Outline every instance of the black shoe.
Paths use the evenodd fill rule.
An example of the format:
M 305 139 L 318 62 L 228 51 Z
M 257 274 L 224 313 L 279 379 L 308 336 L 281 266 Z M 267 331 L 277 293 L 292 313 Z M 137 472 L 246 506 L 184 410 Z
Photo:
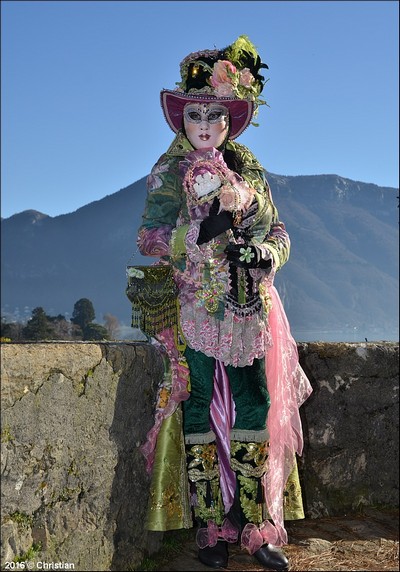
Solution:
M 287 559 L 281 550 L 274 546 L 270 544 L 265 544 L 252 555 L 267 569 L 270 570 L 279 571 L 283 571 L 288 570 L 289 563 Z
M 212 547 L 208 546 L 200 550 L 199 548 L 198 557 L 201 562 L 207 566 L 214 568 L 226 568 L 228 564 L 228 549 L 227 542 L 223 541 L 218 541 L 216 545 Z

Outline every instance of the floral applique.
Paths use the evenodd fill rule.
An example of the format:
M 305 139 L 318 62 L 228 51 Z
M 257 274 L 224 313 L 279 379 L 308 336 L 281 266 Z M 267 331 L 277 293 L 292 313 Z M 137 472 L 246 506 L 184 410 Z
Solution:
M 152 170 L 150 175 L 148 175 L 147 180 L 147 187 L 150 192 L 161 187 L 163 183 L 162 178 L 157 175 L 167 172 L 169 169 L 169 162 L 167 161 L 162 163 L 155 165 Z

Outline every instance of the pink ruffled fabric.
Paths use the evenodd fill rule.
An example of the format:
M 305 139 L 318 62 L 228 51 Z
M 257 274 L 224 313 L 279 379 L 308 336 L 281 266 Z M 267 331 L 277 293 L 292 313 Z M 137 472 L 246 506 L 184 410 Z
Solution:
M 196 350 L 236 367 L 243 367 L 252 364 L 255 358 L 260 358 L 264 356 L 266 347 L 271 343 L 271 338 L 267 323 L 261 317 L 256 315 L 249 317 L 240 317 L 225 307 L 224 320 L 218 320 L 202 306 L 197 306 L 190 301 L 181 305 L 181 328 L 189 346 Z
M 200 549 L 203 549 L 208 546 L 212 547 L 216 545 L 218 540 L 223 540 L 230 543 L 235 543 L 238 538 L 238 531 L 231 523 L 228 519 L 225 519 L 220 528 L 213 520 L 208 520 L 207 524 L 207 528 L 200 528 L 196 535 L 196 542 Z
M 241 545 L 242 549 L 246 549 L 250 554 L 253 554 L 266 543 L 275 545 L 278 540 L 278 534 L 277 529 L 268 521 L 266 521 L 259 527 L 251 523 L 247 523 L 242 532 L 241 539 Z
M 272 308 L 269 314 L 269 325 L 273 341 L 273 345 L 266 348 L 266 359 L 265 357 L 267 385 L 271 400 L 271 404 L 268 414 L 267 425 L 270 437 L 270 443 L 268 463 L 268 469 L 262 480 L 267 507 L 274 525 L 275 531 L 264 523 L 262 535 L 266 542 L 279 546 L 287 544 L 287 533 L 284 527 L 283 510 L 283 492 L 286 482 L 295 462 L 295 454 L 301 455 L 303 447 L 303 436 L 299 408 L 312 392 L 312 387 L 307 377 L 299 364 L 297 346 L 290 332 L 290 327 L 278 293 L 275 287 L 270 283 L 269 290 L 272 301 Z

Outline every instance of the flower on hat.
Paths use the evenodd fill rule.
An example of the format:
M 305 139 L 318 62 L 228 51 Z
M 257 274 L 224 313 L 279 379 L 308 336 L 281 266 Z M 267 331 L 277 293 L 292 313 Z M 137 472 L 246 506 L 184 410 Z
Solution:
M 253 83 L 255 78 L 248 68 L 245 68 L 239 72 L 239 84 L 245 87 L 250 88 Z
M 212 69 L 212 74 L 208 80 L 210 84 L 214 89 L 215 95 L 225 97 L 234 96 L 243 99 L 249 99 L 254 100 L 256 95 L 253 85 L 255 79 L 248 67 L 239 71 L 234 64 L 227 60 L 218 60 L 214 65 Z
M 223 96 L 229 96 L 234 95 L 233 88 L 237 73 L 236 67 L 230 62 L 226 60 L 218 60 L 214 65 L 212 74 L 209 80 L 212 87 L 214 87 L 216 95 Z
M 234 90 L 232 84 L 228 82 L 224 82 L 215 87 L 215 94 L 216 96 L 225 97 L 230 97 L 235 95 Z
M 218 60 L 213 67 L 213 73 L 210 80 L 211 83 L 215 88 L 218 83 L 228 82 L 230 77 L 234 76 L 237 72 L 236 68 L 230 61 L 224 60 Z

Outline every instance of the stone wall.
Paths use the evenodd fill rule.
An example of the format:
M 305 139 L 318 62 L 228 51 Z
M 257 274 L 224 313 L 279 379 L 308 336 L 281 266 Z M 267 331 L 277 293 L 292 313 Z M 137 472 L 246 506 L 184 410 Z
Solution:
M 135 568 L 146 552 L 158 548 L 162 533 L 145 533 L 143 523 L 147 502 L 148 479 L 139 447 L 151 425 L 156 386 L 163 373 L 162 362 L 155 347 L 143 342 L 51 342 L 31 344 L 2 344 L 2 542 L 1 563 L 20 560 L 73 564 L 75 570 L 127 570 Z M 314 388 L 313 394 L 301 409 L 305 440 L 304 454 L 299 464 L 307 516 L 337 515 L 358 511 L 364 506 L 385 505 L 398 506 L 398 344 L 378 343 L 299 343 L 300 360 Z
M 301 410 L 305 445 L 299 464 L 302 481 L 306 515 L 312 518 L 337 515 L 360 511 L 363 506 L 375 506 L 379 505 L 398 506 L 399 498 L 399 345 L 392 343 L 306 343 L 298 344 L 300 361 L 310 380 L 314 391 Z
M 126 570 L 128 566 L 141 561 L 147 541 L 142 525 L 147 504 L 148 479 L 138 446 L 151 426 L 153 401 L 156 384 L 162 374 L 162 364 L 154 347 L 144 343 L 66 343 L 2 344 L 2 548 L 1 563 L 26 555 L 42 561 L 73 563 L 76 570 Z M 40 542 L 42 551 L 34 553 Z

